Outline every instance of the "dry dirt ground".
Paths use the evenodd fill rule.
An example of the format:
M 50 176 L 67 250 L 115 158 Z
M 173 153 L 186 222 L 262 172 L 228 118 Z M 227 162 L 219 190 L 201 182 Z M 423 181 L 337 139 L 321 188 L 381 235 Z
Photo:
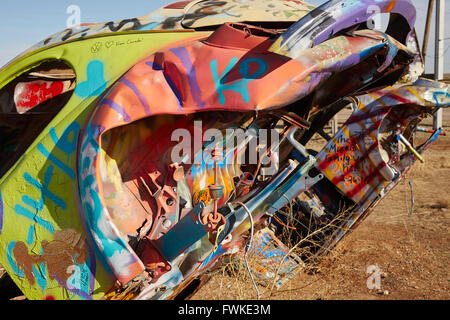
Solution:
M 267 300 L 313 300 L 320 299 L 333 300 L 342 299 L 375 300 L 379 299 L 410 300 L 431 299 L 446 300 L 450 299 L 450 232 L 450 115 L 447 111 L 444 118 L 445 129 L 449 132 L 449 136 L 443 137 L 425 154 L 425 164 L 417 163 L 406 179 L 402 182 L 378 205 L 370 216 L 355 230 L 342 241 L 333 252 L 326 256 L 313 272 L 300 271 L 288 282 L 278 290 L 270 292 L 266 288 L 260 287 L 261 298 Z M 256 293 L 246 272 L 242 272 L 235 276 L 230 276 L 225 273 L 218 273 L 190 299 L 196 300 L 232 300 L 255 299 Z M 377 265 L 381 271 L 381 291 L 369 290 L 367 286 L 367 267 Z M 21 295 L 13 285 L 6 279 L 0 265 L 0 300 Z M 408 182 L 412 180 L 415 203 L 411 216 L 411 193 Z
M 407 179 L 403 181 L 379 203 L 370 216 L 365 220 L 334 249 L 330 254 L 326 256 L 314 271 L 300 271 L 288 282 L 278 290 L 272 291 L 260 286 L 261 299 L 290 300 L 377 300 L 381 299 L 402 300 L 450 300 L 450 144 L 450 131 L 449 136 L 443 136 L 425 153 L 425 163 L 416 163 L 415 167 L 408 173 Z M 224 272 L 216 275 L 190 299 L 196 300 L 239 300 L 256 299 L 256 292 L 245 270 L 237 276 L 230 276 Z M 367 272 L 368 267 L 376 265 L 381 271 L 381 290 L 368 290 L 367 281 L 370 276 Z M 444 114 L 444 130 L 450 130 L 450 111 Z M 412 182 L 415 201 L 412 214 L 411 190 L 408 181 Z M 431 123 L 427 122 L 429 128 Z

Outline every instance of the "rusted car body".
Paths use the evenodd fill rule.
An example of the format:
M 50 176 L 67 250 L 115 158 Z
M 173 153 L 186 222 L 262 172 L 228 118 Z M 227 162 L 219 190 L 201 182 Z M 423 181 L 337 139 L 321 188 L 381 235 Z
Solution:
M 200 284 L 209 270 L 219 266 L 222 258 L 247 249 L 264 237 L 283 247 L 278 238 L 287 229 L 283 208 L 290 207 L 298 240 L 324 227 L 317 240 L 315 255 L 327 253 L 368 215 L 373 207 L 400 181 L 416 161 L 423 161 L 422 155 L 443 132 L 438 129 L 418 145 L 415 134 L 420 121 L 449 105 L 450 97 L 447 85 L 421 78 L 424 68 L 414 28 L 416 12 L 410 0 L 330 1 L 317 8 L 302 1 L 264 1 L 201 1 L 176 2 L 141 18 L 75 27 L 51 36 L 0 69 L 0 262 L 28 299 L 174 299 L 192 284 Z M 352 113 L 333 137 L 323 130 L 331 119 L 347 107 Z M 374 14 L 389 14 L 390 20 L 385 32 L 370 28 Z M 326 142 L 318 149 L 310 142 L 319 135 Z M 330 221 L 339 221 L 336 228 L 327 228 Z

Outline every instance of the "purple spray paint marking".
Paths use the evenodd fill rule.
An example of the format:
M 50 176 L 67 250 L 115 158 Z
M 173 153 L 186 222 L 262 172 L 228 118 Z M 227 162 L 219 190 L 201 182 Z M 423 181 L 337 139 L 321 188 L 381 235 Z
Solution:
M 151 115 L 151 112 L 150 107 L 146 98 L 133 83 L 125 78 L 122 78 L 120 81 L 133 91 L 137 97 L 144 108 L 147 115 Z
M 81 280 L 82 274 L 78 274 L 79 280 L 80 281 L 79 288 L 72 286 L 68 284 L 68 280 L 64 282 L 64 281 L 55 275 L 55 279 L 61 287 L 63 287 L 68 291 L 76 295 L 77 295 L 85 300 L 93 300 L 92 296 L 94 292 L 95 286 L 96 261 L 95 255 L 91 249 L 88 243 L 85 244 L 89 247 L 89 254 L 88 258 L 86 262 L 86 266 L 87 270 L 83 270 L 88 272 L 88 279 L 86 279 L 86 275 L 84 273 L 84 278 L 85 279 Z
M 113 101 L 112 101 L 108 99 L 103 99 L 103 100 L 100 104 L 100 105 L 104 104 L 108 106 L 112 109 L 119 113 L 124 119 L 125 122 L 130 122 L 131 120 L 130 116 L 129 116 L 123 108 L 123 107 Z
M 163 67 L 157 63 L 155 62 L 150 61 L 146 62 L 146 65 L 157 71 L 162 71 L 167 83 L 175 95 L 177 100 L 178 108 L 179 112 L 183 110 L 183 105 L 182 98 L 181 94 L 175 84 L 171 78 L 165 71 Z
M 399 0 L 395 1 L 389 0 L 370 0 L 358 1 L 332 0 L 325 3 L 302 18 L 288 29 L 285 33 L 281 35 L 282 40 L 281 44 L 281 48 L 294 56 L 300 51 L 309 48 L 312 44 L 316 45 L 325 41 L 340 31 L 355 25 L 367 22 L 372 16 L 368 14 L 370 6 L 376 6 L 380 9 L 380 13 L 394 13 L 402 15 L 407 21 L 411 30 L 413 30 L 416 19 L 416 9 L 410 0 Z
M 186 69 L 187 75 L 191 90 L 191 93 L 196 103 L 198 108 L 204 108 L 205 104 L 201 97 L 201 90 L 199 85 L 197 81 L 197 77 L 195 68 L 193 65 L 188 53 L 187 49 L 183 47 L 178 47 L 180 48 L 176 48 L 169 50 L 173 53 L 180 59 L 184 68 Z
M 0 191 L 0 234 L 2 233 L 3 223 L 3 206 L 2 195 Z

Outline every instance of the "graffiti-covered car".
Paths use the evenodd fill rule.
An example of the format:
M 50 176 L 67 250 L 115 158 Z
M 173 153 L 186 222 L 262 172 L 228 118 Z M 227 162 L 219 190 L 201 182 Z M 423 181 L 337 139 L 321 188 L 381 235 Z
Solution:
M 371 210 L 404 176 L 443 131 L 435 131 L 419 145 L 414 137 L 419 123 L 450 103 L 448 85 L 421 78 L 424 68 L 414 28 L 416 11 L 410 0 L 330 1 L 317 8 L 302 1 L 262 0 L 196 1 L 176 2 L 140 18 L 105 23 L 81 25 L 50 36 L 0 69 L 0 262 L 28 299 L 173 299 L 202 284 L 209 271 L 220 266 L 223 257 L 246 253 L 269 242 L 287 255 L 290 266 L 299 266 L 303 257 L 291 256 L 281 240 L 292 217 L 298 241 L 314 233 L 317 256 L 328 252 L 369 214 Z M 352 113 L 333 137 L 323 129 L 339 111 L 350 108 Z M 372 29 L 374 14 L 389 14 L 389 23 L 384 31 Z M 315 135 L 326 141 L 319 149 L 310 143 Z M 330 221 L 338 221 L 337 228 L 328 228 Z

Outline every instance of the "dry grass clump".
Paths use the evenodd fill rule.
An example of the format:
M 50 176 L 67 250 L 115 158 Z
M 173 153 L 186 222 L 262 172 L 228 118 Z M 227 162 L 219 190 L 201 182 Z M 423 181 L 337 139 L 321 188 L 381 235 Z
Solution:
M 292 288 L 291 281 L 299 273 L 314 274 L 319 273 L 323 262 L 337 258 L 328 247 L 324 247 L 331 234 L 340 229 L 347 212 L 343 212 L 331 220 L 325 223 L 318 228 L 311 228 L 307 233 L 299 234 L 297 218 L 288 220 L 278 238 L 285 246 L 283 256 L 271 261 L 262 256 L 255 250 L 249 250 L 247 262 L 251 272 L 249 273 L 245 262 L 243 250 L 236 255 L 224 257 L 222 261 L 222 266 L 213 273 L 215 286 L 220 294 L 209 299 L 232 300 L 250 300 L 259 298 L 265 300 L 275 299 L 278 294 L 300 289 Z M 291 272 L 281 274 L 281 270 L 286 268 L 286 262 L 288 258 L 295 259 L 298 264 L 297 268 Z M 285 213 L 292 216 L 292 207 L 288 206 Z M 285 278 L 287 281 L 279 286 L 279 281 Z M 262 277 L 263 274 L 271 274 L 271 277 Z M 256 288 L 252 281 L 252 277 L 256 284 Z

